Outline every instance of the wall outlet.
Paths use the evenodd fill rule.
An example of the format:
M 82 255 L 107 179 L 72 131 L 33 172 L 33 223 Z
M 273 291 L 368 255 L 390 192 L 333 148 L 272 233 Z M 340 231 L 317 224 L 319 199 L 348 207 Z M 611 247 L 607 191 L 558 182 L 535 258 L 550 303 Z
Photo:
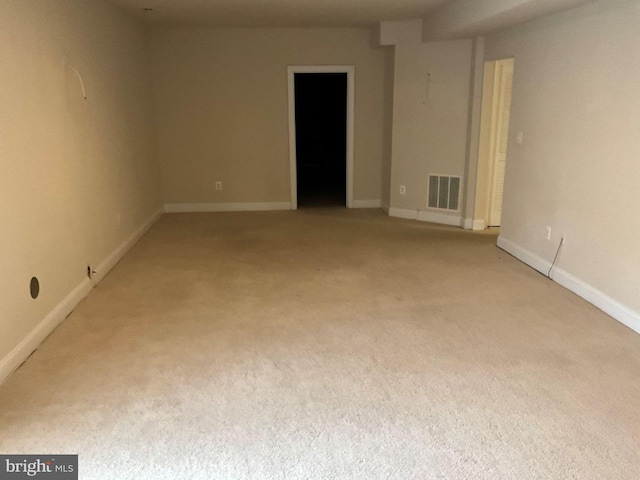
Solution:
M 404 185 L 400 185 L 399 189 L 399 193 L 402 195 L 405 195 L 406 193 L 406 186 Z
M 222 190 L 222 182 L 220 181 L 216 181 L 215 184 L 215 190 L 219 191 Z
M 522 131 L 518 131 L 516 135 L 516 143 L 521 145 L 522 144 L 524 143 L 524 134 Z
M 551 235 L 552 231 L 550 226 L 546 226 L 546 231 L 545 236 L 546 240 L 551 240 Z

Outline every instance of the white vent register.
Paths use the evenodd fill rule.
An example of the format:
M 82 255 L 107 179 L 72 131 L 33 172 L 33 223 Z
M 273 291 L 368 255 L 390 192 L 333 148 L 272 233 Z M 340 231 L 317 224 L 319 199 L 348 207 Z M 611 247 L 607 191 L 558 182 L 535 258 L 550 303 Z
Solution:
M 461 177 L 455 176 L 446 176 L 430 174 L 428 186 L 428 208 L 433 208 L 454 211 L 458 211 L 459 207 L 459 202 Z

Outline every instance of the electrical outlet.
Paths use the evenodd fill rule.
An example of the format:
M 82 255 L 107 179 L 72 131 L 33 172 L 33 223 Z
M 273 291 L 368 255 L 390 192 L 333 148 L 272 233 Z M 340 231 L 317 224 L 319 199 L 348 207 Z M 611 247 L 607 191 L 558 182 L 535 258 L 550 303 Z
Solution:
M 406 186 L 404 185 L 400 185 L 399 192 L 401 195 L 405 195 L 406 193 Z
M 218 191 L 222 190 L 223 186 L 222 188 L 222 182 L 220 181 L 216 181 L 215 184 L 215 190 L 219 190 Z
M 523 144 L 524 142 L 524 134 L 522 131 L 518 131 L 516 135 L 516 143 L 519 144 Z
M 551 240 L 551 235 L 552 231 L 550 226 L 546 226 L 546 235 L 545 233 L 546 240 Z

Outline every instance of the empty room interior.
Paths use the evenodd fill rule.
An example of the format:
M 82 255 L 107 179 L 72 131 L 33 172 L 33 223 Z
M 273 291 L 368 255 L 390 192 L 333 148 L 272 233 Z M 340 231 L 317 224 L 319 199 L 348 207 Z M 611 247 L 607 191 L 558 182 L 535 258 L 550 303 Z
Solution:
M 88 479 L 590 479 L 640 479 L 640 0 L 281 0 L 0 0 L 0 457 L 77 455 L 76 478 Z M 18 464 L 0 463 L 2 476 Z

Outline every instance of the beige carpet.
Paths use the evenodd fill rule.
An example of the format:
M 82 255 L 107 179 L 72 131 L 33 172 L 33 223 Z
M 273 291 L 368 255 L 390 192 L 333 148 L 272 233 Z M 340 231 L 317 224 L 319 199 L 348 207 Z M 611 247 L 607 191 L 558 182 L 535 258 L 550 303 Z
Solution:
M 519 479 L 640 479 L 640 336 L 496 248 L 495 236 L 389 218 L 379 211 L 303 210 L 294 212 L 166 215 L 0 390 L 0 453 L 79 453 L 81 479 Z

